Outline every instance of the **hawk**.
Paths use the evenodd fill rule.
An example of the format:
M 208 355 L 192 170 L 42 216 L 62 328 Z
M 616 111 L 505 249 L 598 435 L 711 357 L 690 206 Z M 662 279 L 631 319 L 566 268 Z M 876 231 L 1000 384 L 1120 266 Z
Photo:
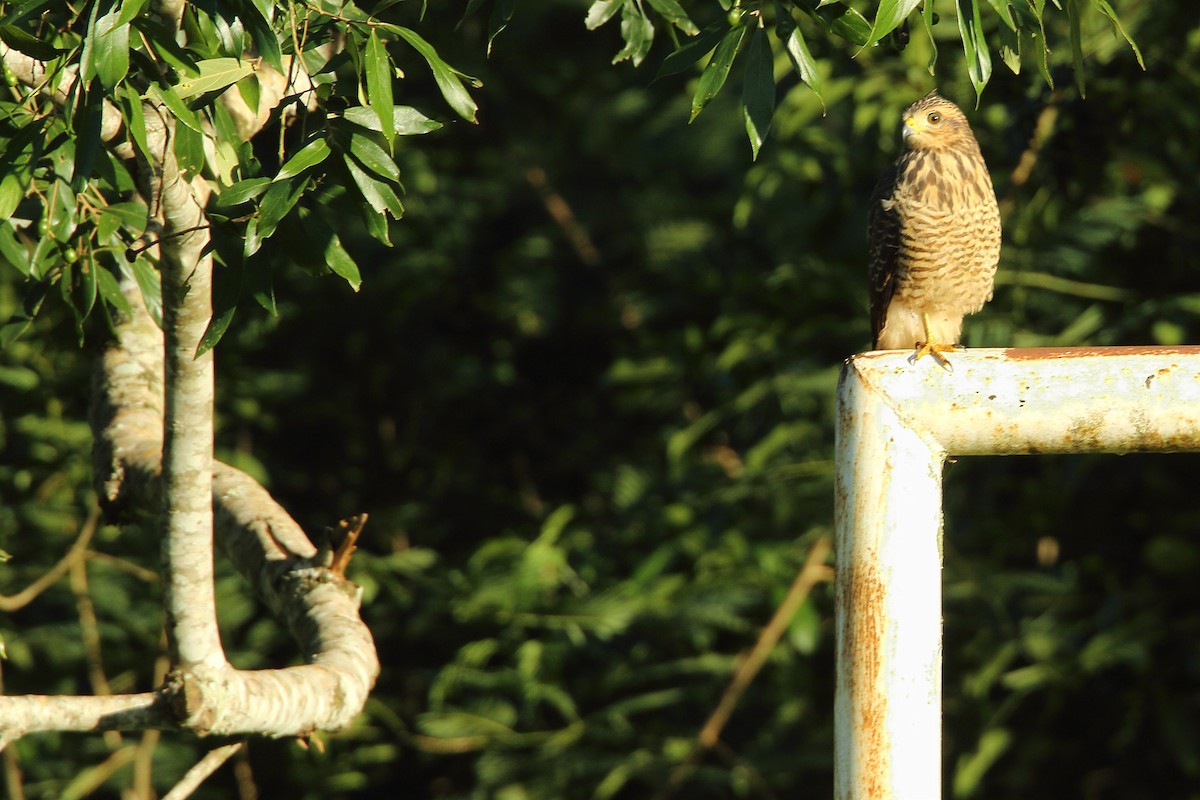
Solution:
M 962 110 L 933 91 L 909 107 L 903 115 L 904 152 L 882 176 L 874 192 L 869 206 L 870 306 L 874 349 L 915 349 L 911 362 L 929 353 L 947 370 L 951 368 L 943 353 L 954 350 L 965 315 L 979 311 L 992 296 L 1001 243 L 1000 215 L 991 180 L 976 140 Z

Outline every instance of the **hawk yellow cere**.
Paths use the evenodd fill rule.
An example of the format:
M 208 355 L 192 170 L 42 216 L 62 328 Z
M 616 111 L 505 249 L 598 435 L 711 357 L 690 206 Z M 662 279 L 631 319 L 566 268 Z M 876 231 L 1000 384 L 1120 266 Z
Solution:
M 870 298 L 873 344 L 876 349 L 915 349 L 914 359 L 930 353 L 944 368 L 949 366 L 942 353 L 955 349 L 965 315 L 976 312 L 991 298 L 1001 242 L 1000 216 L 990 176 L 966 117 L 957 106 L 932 92 L 903 112 L 904 153 L 882 176 L 871 199 L 869 214 Z

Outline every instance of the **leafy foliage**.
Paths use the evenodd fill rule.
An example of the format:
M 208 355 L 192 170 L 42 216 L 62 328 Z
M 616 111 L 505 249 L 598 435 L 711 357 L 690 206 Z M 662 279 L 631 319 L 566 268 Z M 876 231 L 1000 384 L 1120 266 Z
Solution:
M 9 221 L 0 234 L 0 256 L 30 277 L 25 308 L 0 333 L 7 342 L 21 332 L 47 290 L 59 283 L 81 326 L 95 308 L 119 307 L 113 276 L 133 272 L 144 287 L 154 282 L 152 269 L 135 257 L 155 241 L 136 246 L 153 208 L 127 202 L 135 187 L 125 157 L 134 151 L 147 158 L 147 116 L 169 117 L 173 124 L 172 149 L 187 177 L 205 181 L 212 197 L 210 220 L 220 262 L 228 269 L 214 319 L 201 349 L 213 347 L 227 328 L 244 286 L 264 308 L 273 309 L 272 273 L 281 262 L 276 250 L 261 247 L 277 233 L 283 233 L 289 260 L 318 274 L 332 271 L 357 289 L 361 271 L 342 244 L 347 217 L 321 213 L 339 201 L 361 207 L 368 232 L 389 245 L 388 220 L 402 217 L 400 172 L 394 159 L 397 138 L 432 131 L 441 125 L 409 106 L 394 104 L 393 85 L 397 69 L 393 49 L 415 52 L 431 71 L 446 103 L 460 116 L 473 122 L 477 108 L 466 88 L 474 80 L 448 65 L 415 29 L 376 18 L 351 3 L 188 5 L 181 10 L 185 42 L 142 1 L 92 3 L 86 17 L 69 9 L 45 10 L 36 21 L 36 34 L 17 26 L 27 12 L 13 11 L 0 22 L 7 47 L 39 62 L 20 76 L 7 67 L 14 98 L 0 104 L 3 181 L 0 185 L 0 212 Z M 263 113 L 280 132 L 275 149 L 266 144 L 252 118 Z M 104 130 L 104 115 L 119 115 L 120 131 Z

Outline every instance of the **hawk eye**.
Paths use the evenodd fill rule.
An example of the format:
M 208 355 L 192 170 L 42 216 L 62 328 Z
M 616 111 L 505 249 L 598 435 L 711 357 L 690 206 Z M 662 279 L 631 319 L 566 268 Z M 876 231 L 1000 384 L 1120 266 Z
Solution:
M 941 115 L 937 112 L 932 112 L 927 115 L 927 119 L 931 125 L 935 125 L 939 124 L 941 120 Z

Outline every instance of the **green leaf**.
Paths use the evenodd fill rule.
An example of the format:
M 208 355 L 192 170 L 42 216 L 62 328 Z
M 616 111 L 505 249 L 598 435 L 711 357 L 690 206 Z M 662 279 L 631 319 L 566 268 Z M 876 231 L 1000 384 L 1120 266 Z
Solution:
M 822 93 L 823 84 L 814 59 L 793 17 L 783 8 L 782 3 L 777 2 L 776 6 L 779 21 L 776 30 L 777 35 L 784 44 L 785 50 L 794 69 L 802 80 L 814 93 L 820 101 L 824 113 L 825 105 Z
M 177 42 L 173 31 L 149 17 L 139 17 L 132 20 L 130 24 L 143 36 L 155 54 L 170 67 L 183 75 L 194 75 L 199 73 L 194 55 Z
M 179 97 L 185 99 L 209 92 L 221 90 L 241 80 L 255 71 L 254 65 L 233 58 L 215 58 L 197 62 L 198 75 L 181 80 L 174 88 Z
M 274 233 L 280 222 L 296 204 L 308 185 L 308 180 L 304 178 L 292 179 L 274 182 L 264 195 L 259 207 L 259 214 L 256 224 L 256 235 L 260 241 L 268 238 Z M 248 241 L 251 235 L 248 231 L 247 236 Z
M 195 357 L 199 358 L 213 348 L 223 336 L 231 323 L 241 296 L 243 277 L 243 269 L 241 261 L 237 260 L 233 265 L 217 272 L 215 276 L 212 301 L 213 313 L 208 325 L 197 346 Z
M 938 49 L 936 39 L 933 32 L 934 16 L 934 0 L 924 0 L 922 12 L 922 17 L 924 28 L 929 39 L 930 49 L 930 59 L 927 67 L 928 71 L 931 76 L 935 75 L 935 68 L 938 56 Z
M 588 30 L 594 30 L 609 21 L 629 0 L 596 0 L 589 9 L 585 21 L 585 25 Z
M 922 0 L 881 0 L 867 41 L 864 46 L 872 46 L 898 27 L 909 15 Z
M 21 307 L 14 312 L 6 323 L 0 327 L 0 349 L 5 349 L 13 343 L 29 326 L 34 320 L 42 305 L 50 287 L 50 282 L 42 280 L 27 282 L 23 293 Z
M 119 14 L 117 24 L 121 25 L 129 23 L 138 16 L 148 0 L 121 0 L 121 5 Z
M 62 274 L 59 284 L 62 298 L 71 311 L 74 318 L 77 334 L 82 339 L 83 324 L 94 306 L 96 295 L 95 263 L 90 254 L 86 254 L 75 263 L 64 263 Z
M 123 293 L 115 276 L 108 270 L 102 267 L 97 267 L 96 273 L 97 285 L 100 297 L 122 315 L 128 317 L 132 315 L 132 309 L 128 300 Z
M 388 247 L 393 247 L 390 237 L 389 221 L 386 215 L 377 213 L 368 205 L 362 205 L 361 208 L 363 221 L 370 236 Z
M 251 217 L 247 222 L 243 238 L 243 251 L 242 256 L 244 260 L 247 260 L 257 253 L 266 237 L 258 234 L 259 222 L 259 217 Z
M 102 144 L 101 139 L 103 116 L 103 106 L 105 94 L 98 80 L 93 80 L 84 93 L 76 109 L 73 124 L 76 135 L 74 164 L 72 176 L 72 181 L 77 191 L 81 191 L 92 174 Z
M 371 135 L 362 133 L 352 132 L 350 136 L 350 151 L 358 162 L 365 168 L 394 183 L 399 181 L 400 173 L 399 169 L 392 157 L 379 145 Z
M 276 182 L 284 181 L 302 173 L 306 170 L 323 162 L 330 153 L 330 147 L 328 141 L 324 138 L 317 138 L 307 144 L 291 157 L 280 169 L 277 175 L 272 180 Z
M 637 3 L 629 3 L 624 7 L 622 14 L 621 33 L 626 45 L 622 49 L 613 59 L 612 63 L 615 64 L 627 59 L 636 67 L 640 65 L 649 51 L 653 41 L 654 31 L 654 26 L 649 18 Z
M 984 36 L 979 5 L 980 0 L 957 0 L 958 24 L 966 59 L 968 74 L 977 96 L 977 105 L 991 74 L 991 61 Z
M 237 0 L 233 5 L 240 19 L 250 34 L 256 50 L 266 63 L 278 72 L 286 74 L 282 61 L 282 53 L 277 34 L 274 27 L 259 5 L 251 0 Z M 267 9 L 274 7 L 274 3 L 264 4 Z
M 1079 0 L 1066 0 L 1066 11 L 1069 23 L 1069 35 L 1073 65 L 1076 82 L 1081 98 L 1086 96 L 1085 85 L 1085 76 L 1082 46 L 1081 21 L 1081 10 L 1079 6 Z
M 204 166 L 206 157 L 205 150 L 205 135 L 187 126 L 176 126 L 174 140 L 174 151 L 179 167 L 190 177 L 199 174 Z
M 516 0 L 496 0 L 489 18 L 487 43 L 485 54 L 490 57 L 494 40 L 507 26 L 514 12 Z
M 119 24 L 119 10 L 111 7 L 104 15 L 96 16 L 96 11 L 102 4 L 98 1 L 93 8 L 93 20 L 84 38 L 83 75 L 86 82 L 97 76 L 105 89 L 111 92 L 127 73 L 129 68 L 129 23 Z
M 417 135 L 426 133 L 442 128 L 442 123 L 425 116 L 414 108 L 403 105 L 396 105 L 393 110 L 393 116 L 394 128 L 397 135 Z M 343 116 L 348 121 L 360 126 L 377 132 L 381 132 L 379 117 L 373 110 L 359 106 L 347 108 Z
M 239 94 L 250 110 L 258 111 L 261 101 L 261 85 L 257 75 L 250 75 L 238 81 L 237 86 Z
M 1142 54 L 1138 46 L 1125 30 L 1120 21 L 1115 11 L 1107 0 L 1092 0 L 1093 4 L 1109 21 L 1115 32 L 1125 40 L 1132 50 L 1140 67 L 1144 70 L 1146 69 Z
M 775 107 L 775 85 L 773 73 L 773 57 L 768 36 L 762 28 L 756 28 L 751 36 L 747 51 L 742 98 L 744 120 L 752 151 L 752 158 L 756 160 L 759 151 L 768 134 Z
M 161 328 L 162 322 L 162 306 L 160 273 L 154 268 L 147 258 L 136 258 L 128 265 L 140 290 L 148 312 L 157 325 Z
M 12 226 L 6 222 L 0 224 L 0 256 L 24 275 L 28 277 L 31 272 L 30 254 L 27 248 L 17 238 Z
M 671 53 L 665 58 L 656 75 L 656 79 L 682 72 L 690 67 L 713 50 L 721 40 L 728 27 L 724 22 L 720 21 L 709 25 L 688 42 Z
M 368 38 L 364 54 L 364 67 L 368 100 L 380 122 L 380 128 L 391 149 L 395 135 L 393 116 L 394 109 L 392 84 L 394 72 L 390 58 L 380 40 L 376 31 L 372 30 Z
M 665 18 L 672 24 L 689 36 L 699 33 L 699 28 L 695 25 L 677 0 L 649 0 L 651 7 Z
M 49 61 L 62 55 L 65 51 L 59 49 L 43 39 L 35 37 L 24 30 L 13 25 L 2 25 L 0 29 L 0 40 L 13 49 L 38 60 Z
M 243 180 L 221 189 L 217 199 L 218 207 L 231 207 L 241 204 L 257 197 L 264 193 L 272 183 L 271 178 L 257 177 Z
M 100 221 L 96 224 L 102 235 L 102 242 L 106 244 L 112 233 L 119 229 L 123 229 L 135 235 L 141 235 L 147 225 L 148 210 L 146 206 L 140 203 L 128 201 L 124 202 L 111 203 L 100 210 Z
M 21 178 L 15 173 L 8 172 L 0 180 L 0 221 L 9 219 L 26 193 Z
M 361 283 L 361 276 L 357 264 L 342 245 L 338 236 L 334 233 L 328 241 L 325 251 L 326 262 L 332 271 L 347 282 L 356 293 L 360 289 Z
M 30 16 L 40 11 L 51 4 L 60 2 L 60 0 L 26 0 L 0 18 L 0 26 L 18 24 Z
M 178 95 L 171 86 L 156 83 L 149 86 L 144 97 L 152 101 L 166 106 L 179 122 L 197 133 L 203 133 L 203 127 L 195 114 Z
M 706 66 L 698 82 L 693 98 L 689 123 L 694 120 L 704 107 L 719 93 L 727 78 L 734 59 L 739 49 L 746 32 L 746 25 L 739 23 L 726 33 L 717 47 L 713 57 Z
M 395 218 L 399 219 L 403 214 L 403 208 L 390 186 L 371 177 L 357 164 L 351 156 L 347 155 L 343 158 L 354 182 L 365 199 L 378 214 L 390 213 Z
M 472 123 L 476 121 L 477 106 L 464 86 L 461 78 L 462 74 L 452 68 L 440 58 L 432 46 L 412 30 L 399 26 L 387 26 L 420 53 L 430 67 L 440 91 L 450 107 L 464 119 Z M 468 77 L 476 86 L 480 82 Z
M 116 96 L 116 101 L 121 111 L 126 130 L 144 158 L 150 158 L 149 148 L 144 113 L 143 102 L 141 98 L 133 87 L 127 85 L 122 87 Z
M 853 44 L 862 46 L 870 40 L 872 26 L 862 14 L 846 5 L 840 4 L 824 5 L 816 0 L 793 0 L 793 2 L 823 24 L 828 30 Z

